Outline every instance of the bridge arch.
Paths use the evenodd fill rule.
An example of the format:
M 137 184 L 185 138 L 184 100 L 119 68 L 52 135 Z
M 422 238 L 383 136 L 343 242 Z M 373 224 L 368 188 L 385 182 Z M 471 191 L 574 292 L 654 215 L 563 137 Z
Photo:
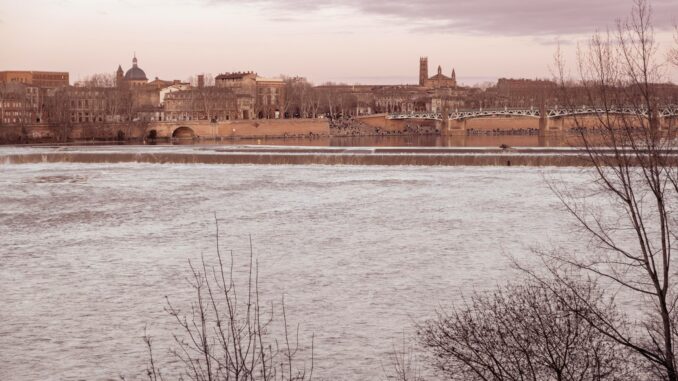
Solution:
M 149 140 L 156 140 L 158 136 L 158 131 L 155 129 L 151 129 L 147 131 L 147 133 L 146 138 Z
M 177 128 L 172 132 L 172 138 L 179 139 L 192 139 L 196 137 L 194 130 L 189 127 L 183 126 L 181 126 Z

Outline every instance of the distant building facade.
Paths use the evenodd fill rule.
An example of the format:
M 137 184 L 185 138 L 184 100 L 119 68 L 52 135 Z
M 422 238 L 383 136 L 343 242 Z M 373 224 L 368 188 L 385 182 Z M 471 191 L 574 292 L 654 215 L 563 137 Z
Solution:
M 30 85 L 41 88 L 52 89 L 69 85 L 69 72 L 30 71 L 0 71 L 0 83 L 21 83 L 26 85 Z
M 215 122 L 228 120 L 251 119 L 254 113 L 254 99 L 251 95 L 245 94 L 236 94 L 231 88 L 215 87 L 200 87 L 170 92 L 165 95 L 164 100 L 164 120 L 170 121 L 193 120 L 209 120 Z
M 282 114 L 286 98 L 286 84 L 282 79 L 274 78 L 267 78 L 259 77 L 255 72 L 237 72 L 233 73 L 226 73 L 218 75 L 215 79 L 215 87 L 232 89 L 237 94 L 251 96 L 254 100 L 254 110 L 256 118 L 279 118 L 283 116 Z
M 47 108 L 48 112 L 47 118 L 49 122 L 61 124 L 92 124 L 99 123 L 132 121 L 135 116 L 132 96 L 130 92 L 116 88 L 106 87 L 65 87 L 59 89 L 50 97 Z
M 49 90 L 35 86 L 15 81 L 11 82 L 0 82 L 0 125 L 21 125 L 33 123 L 39 123 L 44 120 L 45 102 Z
M 165 100 L 168 94 L 179 91 L 183 91 L 191 89 L 191 87 L 189 83 L 182 82 L 176 81 L 176 83 L 169 84 L 168 86 L 164 87 L 159 90 L 159 107 L 163 107 L 165 103 Z

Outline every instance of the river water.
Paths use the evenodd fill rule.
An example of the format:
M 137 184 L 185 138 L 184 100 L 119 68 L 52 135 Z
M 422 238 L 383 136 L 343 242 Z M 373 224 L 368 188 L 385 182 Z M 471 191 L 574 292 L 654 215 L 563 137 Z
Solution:
M 237 273 L 245 273 L 250 235 L 260 267 L 262 299 L 278 301 L 284 295 L 291 324 L 300 323 L 302 342 L 315 333 L 315 372 L 320 380 L 380 380 L 388 353 L 404 336 L 411 336 L 414 324 L 434 315 L 435 309 L 460 299 L 461 295 L 514 278 L 508 255 L 529 259 L 529 247 L 546 244 L 579 245 L 577 237 L 569 233 L 570 222 L 545 184 L 544 175 L 575 184 L 587 179 L 580 169 L 519 167 L 282 166 L 145 164 L 54 164 L 0 164 L 0 380 L 114 380 L 121 374 L 130 379 L 142 378 L 146 359 L 141 335 L 147 325 L 162 357 L 175 329 L 163 308 L 166 295 L 178 306 L 187 306 L 191 296 L 186 279 L 189 259 L 214 255 L 215 212 L 220 222 L 222 250 L 233 249 Z

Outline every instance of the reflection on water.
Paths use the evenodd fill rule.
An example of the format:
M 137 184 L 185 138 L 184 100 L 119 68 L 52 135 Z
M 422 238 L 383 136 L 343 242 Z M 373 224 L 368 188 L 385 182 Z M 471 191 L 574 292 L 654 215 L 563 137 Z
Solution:
M 573 145 L 574 138 L 560 135 L 550 136 L 526 135 L 496 135 L 462 136 L 414 135 L 402 135 L 398 136 L 352 136 L 330 137 L 296 138 L 231 139 L 227 139 L 214 141 L 176 140 L 169 143 L 165 141 L 159 141 L 154 144 L 166 144 L 183 145 L 202 144 L 237 145 L 271 145 L 294 146 L 316 146 L 347 147 L 351 146 L 364 147 L 484 147 L 498 147 L 502 145 L 507 145 L 511 147 L 560 147 Z
M 534 135 L 476 136 L 445 136 L 424 135 L 418 136 L 348 137 L 335 137 L 330 139 L 330 146 L 411 146 L 434 147 L 498 147 L 504 144 L 513 147 L 552 147 L 565 146 L 567 142 L 561 137 L 546 137 Z

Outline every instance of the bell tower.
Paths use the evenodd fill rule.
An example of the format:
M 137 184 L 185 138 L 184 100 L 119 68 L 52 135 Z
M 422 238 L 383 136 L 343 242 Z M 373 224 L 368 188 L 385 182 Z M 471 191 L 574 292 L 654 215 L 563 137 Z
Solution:
M 117 87 L 121 87 L 123 83 L 123 79 L 124 73 L 122 68 L 120 64 L 116 72 L 116 85 Z
M 425 81 L 429 78 L 428 75 L 428 58 L 426 57 L 420 57 L 419 79 L 419 83 L 420 87 L 425 85 Z

